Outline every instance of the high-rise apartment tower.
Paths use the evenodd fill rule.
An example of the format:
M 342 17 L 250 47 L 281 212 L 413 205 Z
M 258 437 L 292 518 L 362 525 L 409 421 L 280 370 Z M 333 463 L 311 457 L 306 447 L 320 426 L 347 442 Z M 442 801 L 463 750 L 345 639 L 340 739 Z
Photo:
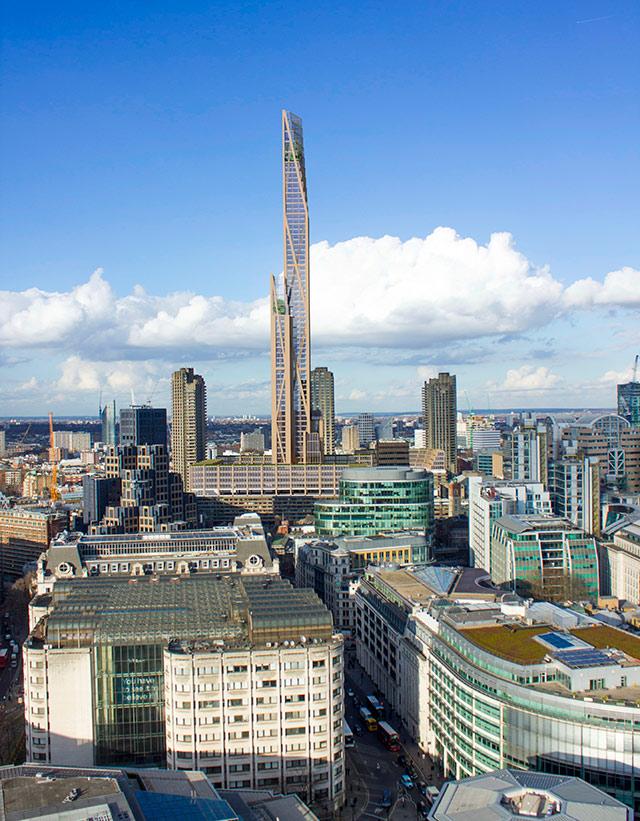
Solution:
M 334 393 L 334 374 L 325 367 L 315 367 L 311 373 L 311 399 L 312 411 L 319 413 L 319 432 L 324 455 L 333 455 L 335 451 L 335 416 Z
M 172 424 L 171 441 L 173 470 L 181 474 L 185 489 L 189 489 L 189 466 L 205 458 L 206 430 L 206 389 L 204 379 L 191 368 L 182 368 L 172 374 Z
M 310 343 L 309 266 L 309 224 L 302 124 L 301 119 L 287 111 L 282 111 L 283 215 L 284 263 L 282 278 L 271 278 L 272 401 L 272 448 L 274 464 L 290 464 L 311 461 L 308 457 L 311 449 Z
M 422 406 L 424 421 L 426 445 L 427 449 L 440 449 L 444 451 L 447 470 L 456 473 L 456 433 L 457 411 L 456 377 L 445 372 L 425 382 L 422 391 Z

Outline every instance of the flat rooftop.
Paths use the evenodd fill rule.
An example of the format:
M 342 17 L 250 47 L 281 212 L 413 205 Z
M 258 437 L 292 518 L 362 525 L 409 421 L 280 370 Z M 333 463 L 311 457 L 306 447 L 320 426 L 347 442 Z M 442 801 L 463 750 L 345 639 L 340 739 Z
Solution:
M 190 576 L 117 578 L 95 577 L 88 583 L 85 579 L 59 580 L 51 593 L 50 611 L 33 630 L 27 641 L 48 643 L 56 647 L 71 646 L 91 646 L 96 643 L 165 643 L 177 636 L 188 642 L 215 641 L 227 646 L 261 645 L 270 641 L 299 640 L 301 636 L 326 640 L 333 635 L 332 616 L 313 590 L 293 588 L 289 582 L 271 575 L 250 576 L 233 573 Z
M 49 779 L 32 776 L 22 776 L 1 781 L 1 788 L 4 816 L 9 821 L 16 819 L 36 818 L 45 815 L 79 809 L 89 806 L 95 806 L 98 799 L 104 799 L 104 804 L 116 801 L 127 803 L 115 778 L 78 776 Z M 80 791 L 79 797 L 72 802 L 64 803 L 64 799 L 74 787 Z M 43 772 L 48 772 L 44 767 Z
M 533 664 L 542 662 L 549 649 L 534 640 L 535 636 L 550 632 L 553 628 L 548 625 L 544 625 L 533 627 L 520 626 L 516 624 L 497 624 L 495 625 L 462 628 L 458 631 L 470 641 L 488 652 L 512 662 L 523 664 Z
M 485 650 L 509 661 L 524 664 L 541 663 L 545 656 L 554 653 L 552 648 L 535 639 L 535 637 L 557 632 L 557 628 L 548 624 L 532 626 L 522 626 L 515 622 L 510 622 L 505 624 L 483 625 L 458 629 L 467 639 Z M 594 648 L 605 650 L 619 650 L 634 660 L 640 661 L 640 639 L 616 628 L 601 625 L 572 628 L 569 633 Z
M 631 809 L 597 788 L 580 779 L 574 777 L 542 774 L 534 771 L 522 771 L 505 769 L 469 778 L 456 782 L 449 782 L 444 785 L 430 815 L 431 821 L 467 821 L 472 818 L 476 821 L 511 821 L 518 818 L 558 818 L 564 821 L 629 821 L 632 815 Z

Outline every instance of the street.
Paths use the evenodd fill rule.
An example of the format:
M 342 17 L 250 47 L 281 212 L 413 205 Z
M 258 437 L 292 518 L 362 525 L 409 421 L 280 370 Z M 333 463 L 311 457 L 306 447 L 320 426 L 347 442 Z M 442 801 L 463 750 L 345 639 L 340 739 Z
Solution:
M 419 793 L 417 786 L 407 792 L 400 784 L 400 778 L 407 770 L 396 762 L 401 753 L 414 767 L 419 774 L 418 778 L 428 785 L 441 784 L 442 780 L 432 768 L 432 762 L 419 756 L 415 745 L 404 743 L 400 752 L 391 752 L 385 748 L 374 732 L 368 732 L 363 726 L 359 718 L 355 698 L 363 705 L 366 695 L 376 690 L 368 680 L 355 660 L 355 654 L 351 652 L 346 655 L 345 682 L 345 718 L 355 736 L 355 747 L 347 749 L 347 801 L 341 817 L 350 821 L 363 818 L 394 819 L 398 821 L 414 821 L 420 817 L 419 806 L 425 806 L 427 799 Z M 385 809 L 381 803 L 385 789 L 390 790 L 392 806 Z M 397 731 L 401 730 L 399 720 L 394 715 L 386 717 Z M 348 689 L 354 690 L 355 699 L 346 695 Z M 360 728 L 362 732 L 356 736 L 356 728 Z

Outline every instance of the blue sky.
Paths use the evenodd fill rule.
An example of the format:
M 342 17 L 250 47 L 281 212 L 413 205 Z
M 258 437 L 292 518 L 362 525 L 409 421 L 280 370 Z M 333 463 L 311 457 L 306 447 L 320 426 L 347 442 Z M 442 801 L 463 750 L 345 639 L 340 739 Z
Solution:
M 132 387 L 160 404 L 168 400 L 168 378 L 173 367 L 193 363 L 208 380 L 210 413 L 259 412 L 269 409 L 265 307 L 269 274 L 281 268 L 280 109 L 287 106 L 304 118 L 310 203 L 314 269 L 314 362 L 335 369 L 341 411 L 417 408 L 420 380 L 438 368 L 453 370 L 473 406 L 611 404 L 616 379 L 626 377 L 640 342 L 639 156 L 640 10 L 634 2 L 513 2 L 304 3 L 15 3 L 4 6 L 2 56 L 2 253 L 0 261 L 0 414 L 93 412 L 100 390 L 126 404 Z

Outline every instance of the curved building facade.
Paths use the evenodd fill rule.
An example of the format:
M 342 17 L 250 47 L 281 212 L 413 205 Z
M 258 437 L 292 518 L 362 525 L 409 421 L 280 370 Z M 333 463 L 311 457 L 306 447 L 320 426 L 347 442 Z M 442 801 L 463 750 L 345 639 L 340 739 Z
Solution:
M 319 535 L 343 535 L 372 536 L 383 532 L 409 530 L 421 530 L 429 534 L 433 531 L 434 505 L 433 476 L 427 470 L 389 467 L 369 469 L 361 468 L 345 471 L 339 483 L 339 498 L 335 501 L 317 502 L 314 507 L 316 530 Z
M 529 603 L 512 596 L 481 600 L 471 591 L 446 597 L 420 592 L 420 574 L 372 567 L 367 569 L 355 596 L 357 659 L 420 748 L 437 760 L 448 778 L 459 779 L 508 767 L 580 777 L 640 812 L 640 638 L 548 602 Z

